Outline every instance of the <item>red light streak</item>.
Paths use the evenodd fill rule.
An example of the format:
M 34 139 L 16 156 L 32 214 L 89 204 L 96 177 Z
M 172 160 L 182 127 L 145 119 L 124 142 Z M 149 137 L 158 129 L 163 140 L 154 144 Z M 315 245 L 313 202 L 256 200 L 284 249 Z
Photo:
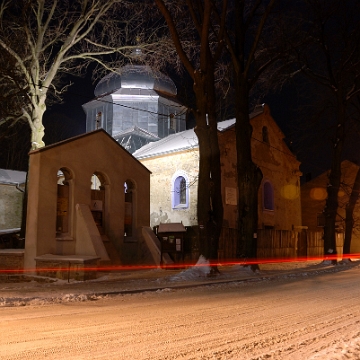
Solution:
M 215 262 L 203 263 L 200 264 L 190 263 L 172 264 L 168 265 L 164 264 L 160 266 L 158 265 L 123 265 L 101 266 L 92 267 L 80 266 L 75 263 L 70 263 L 66 266 L 60 266 L 56 268 L 42 268 L 20 269 L 0 269 L 0 274 L 21 274 L 41 272 L 60 272 L 58 271 L 77 272 L 81 271 L 85 272 L 96 271 L 107 272 L 130 271 L 161 269 L 176 270 L 193 267 L 199 267 L 216 266 L 219 268 L 226 266 L 230 266 L 239 265 L 243 266 L 267 264 L 274 264 L 285 263 L 319 261 L 319 262 L 326 261 L 340 261 L 339 256 L 337 254 L 332 255 L 309 257 L 285 258 L 266 258 L 246 259 L 242 260 L 238 259 Z M 360 253 L 354 254 L 344 254 L 340 257 L 343 259 L 360 259 Z

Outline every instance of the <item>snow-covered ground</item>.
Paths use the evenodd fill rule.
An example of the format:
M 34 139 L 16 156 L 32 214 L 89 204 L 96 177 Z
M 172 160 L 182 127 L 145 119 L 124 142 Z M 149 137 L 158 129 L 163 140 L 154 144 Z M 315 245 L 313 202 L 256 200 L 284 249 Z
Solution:
M 265 264 L 260 265 L 260 270 L 253 272 L 250 268 L 241 265 L 219 266 L 220 274 L 215 277 L 209 277 L 210 269 L 209 262 L 201 256 L 196 266 L 181 270 L 165 270 L 160 268 L 146 269 L 134 271 L 117 271 L 106 273 L 98 273 L 98 278 L 93 280 L 83 282 L 70 279 L 70 281 L 36 276 L 0 276 L 0 307 L 35 305 L 41 305 L 53 303 L 72 302 L 92 300 L 97 300 L 112 295 L 139 292 L 143 290 L 154 291 L 165 288 L 173 288 L 197 286 L 201 284 L 224 283 L 235 281 L 264 281 L 270 278 L 304 277 L 327 272 L 335 272 L 343 270 L 348 267 L 356 266 L 357 262 L 349 263 L 344 263 L 334 266 L 329 262 L 314 261 L 304 262 L 288 262 Z
M 0 297 L 5 294 L 4 300 L 15 299 L 16 285 L 18 289 L 18 304 L 9 302 L 7 306 L 0 307 L 0 327 L 4 330 L 0 339 L 0 359 L 189 359 L 360 359 L 360 267 L 356 263 L 334 266 L 322 263 L 274 264 L 261 266 L 259 272 L 255 274 L 238 265 L 224 268 L 221 275 L 211 285 L 206 275 L 210 268 L 203 262 L 200 267 L 179 271 L 165 272 L 159 269 L 142 272 L 107 274 L 97 280 L 84 284 L 80 282 L 67 283 L 63 282 L 37 284 L 33 282 L 20 284 L 0 283 Z M 120 288 L 131 290 L 141 286 L 155 291 L 115 294 Z M 186 283 L 202 285 L 197 287 L 178 288 Z M 105 291 L 113 291 L 113 295 L 107 296 Z M 22 300 L 23 291 L 29 299 Z M 96 294 L 99 289 L 104 292 Z

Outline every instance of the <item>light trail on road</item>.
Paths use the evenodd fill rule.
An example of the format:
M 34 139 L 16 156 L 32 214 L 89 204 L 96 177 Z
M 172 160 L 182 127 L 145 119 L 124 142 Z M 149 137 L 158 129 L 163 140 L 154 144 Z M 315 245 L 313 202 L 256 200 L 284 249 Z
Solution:
M 194 263 L 186 263 L 154 265 L 118 265 L 89 267 L 76 264 L 76 268 L 71 268 L 72 263 L 71 262 L 66 266 L 62 266 L 54 268 L 48 267 L 44 268 L 36 267 L 38 268 L 16 269 L 0 269 L 0 274 L 17 274 L 21 273 L 23 274 L 41 272 L 45 271 L 48 272 L 67 271 L 74 272 L 82 271 L 86 272 L 95 271 L 106 271 L 110 272 L 114 271 L 125 271 L 148 270 L 156 269 L 160 268 L 165 269 L 173 269 L 171 270 L 193 267 L 205 267 L 212 266 L 217 267 L 237 265 L 246 266 L 266 264 L 288 263 L 295 262 L 326 261 L 332 261 L 336 262 L 339 261 L 339 257 L 336 253 L 335 255 L 318 256 L 310 257 L 282 258 L 266 258 L 246 259 L 238 260 L 240 259 L 229 260 L 218 262 Z M 356 253 L 354 254 L 343 254 L 341 259 L 352 259 L 356 260 L 360 259 L 360 253 Z

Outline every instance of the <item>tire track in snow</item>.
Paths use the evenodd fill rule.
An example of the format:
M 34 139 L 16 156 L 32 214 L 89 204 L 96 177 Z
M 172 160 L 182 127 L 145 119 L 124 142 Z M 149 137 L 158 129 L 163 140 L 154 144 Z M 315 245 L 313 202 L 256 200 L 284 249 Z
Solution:
M 0 339 L 0 359 L 103 359 L 222 359 L 321 359 L 322 354 L 345 351 L 354 353 L 359 336 L 360 318 L 358 270 L 332 274 L 324 274 L 311 278 L 283 279 L 246 284 L 229 284 L 195 289 L 121 296 L 92 302 L 36 307 L 25 307 L 0 309 L 1 328 L 6 328 Z

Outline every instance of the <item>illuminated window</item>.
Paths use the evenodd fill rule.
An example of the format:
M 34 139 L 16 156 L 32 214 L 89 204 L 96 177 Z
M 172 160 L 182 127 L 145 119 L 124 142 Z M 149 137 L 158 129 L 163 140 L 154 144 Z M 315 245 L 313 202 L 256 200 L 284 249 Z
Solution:
M 263 204 L 264 210 L 269 210 L 273 211 L 274 209 L 274 192 L 272 184 L 268 181 L 265 181 L 263 185 Z
M 176 209 L 187 208 L 188 208 L 189 204 L 189 184 L 188 179 L 185 173 L 181 171 L 179 171 L 174 174 L 172 181 L 172 191 L 171 189 L 172 197 L 172 208 Z

